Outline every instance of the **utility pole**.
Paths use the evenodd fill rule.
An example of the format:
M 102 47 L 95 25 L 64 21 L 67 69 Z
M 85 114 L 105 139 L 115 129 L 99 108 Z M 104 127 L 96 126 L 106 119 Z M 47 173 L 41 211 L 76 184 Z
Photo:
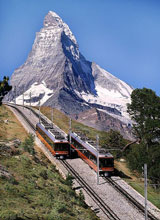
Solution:
M 39 101 L 39 124 L 41 120 L 40 113 L 40 99 Z
M 71 154 L 71 137 L 72 125 L 72 121 L 70 117 L 69 122 L 69 137 L 70 151 L 70 156 Z
M 24 87 L 23 89 L 23 110 L 24 108 Z
M 31 91 L 30 93 L 30 116 L 31 114 Z
M 16 85 L 15 87 L 15 101 L 14 99 L 16 105 Z
M 97 185 L 99 185 L 99 137 L 97 134 L 96 138 L 97 152 Z
M 144 178 L 145 182 L 144 180 L 144 186 L 145 200 L 145 220 L 148 220 L 147 207 L 147 164 L 144 164 Z
M 53 128 L 53 108 L 51 106 L 51 116 L 52 126 Z

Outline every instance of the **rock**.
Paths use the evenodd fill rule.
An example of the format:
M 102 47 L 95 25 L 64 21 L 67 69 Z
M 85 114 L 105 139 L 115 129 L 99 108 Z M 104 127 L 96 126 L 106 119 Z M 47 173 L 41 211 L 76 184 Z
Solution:
M 19 139 L 14 139 L 12 142 L 15 148 L 18 148 L 21 143 L 21 140 Z
M 100 130 L 105 131 L 109 131 L 110 129 L 115 130 L 120 132 L 123 137 L 130 140 L 134 140 L 134 138 L 131 131 L 131 128 L 130 128 L 123 122 L 117 118 L 118 119 L 116 119 L 106 111 L 104 110 L 93 108 L 91 109 L 90 109 L 81 113 L 72 116 L 76 119 L 76 120 L 86 125 L 94 128 Z
M 122 158 L 121 157 L 120 162 L 125 162 L 126 160 Z
M 9 179 L 13 176 L 7 171 L 6 167 L 5 167 L 0 164 L 0 177 L 4 177 L 8 179 Z
M 0 156 L 9 156 L 7 155 L 11 156 L 17 154 L 19 151 L 20 150 L 15 148 L 18 148 L 21 143 L 22 142 L 18 139 L 16 139 L 12 141 L 5 143 L 7 142 L 0 142 Z

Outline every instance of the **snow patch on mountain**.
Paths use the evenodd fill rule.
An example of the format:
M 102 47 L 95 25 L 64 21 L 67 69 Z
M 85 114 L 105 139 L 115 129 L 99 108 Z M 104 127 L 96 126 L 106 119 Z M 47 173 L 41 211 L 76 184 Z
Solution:
M 53 95 L 53 90 L 48 89 L 45 82 L 43 80 L 41 84 L 40 84 L 36 82 L 32 84 L 30 88 L 21 95 L 16 98 L 16 103 L 19 104 L 23 105 L 23 97 L 24 99 L 24 103 L 25 105 L 29 105 L 31 101 L 31 105 L 34 106 L 35 106 L 39 105 L 39 98 L 40 100 L 40 105 L 42 105 Z M 41 100 L 40 98 L 41 96 Z
M 126 117 L 128 122 L 128 119 L 130 122 L 129 116 L 127 112 L 127 103 L 131 102 L 130 94 L 132 93 L 133 89 L 127 84 L 101 68 L 96 64 L 95 64 L 97 69 L 95 71 L 95 88 L 97 95 L 93 95 L 89 93 L 82 92 L 80 93 L 76 90 L 76 94 L 83 99 L 88 103 L 95 103 L 103 106 L 107 106 L 112 108 L 116 108 L 117 110 L 121 112 L 122 116 L 118 118 L 124 121 Z M 109 87 L 108 85 L 109 82 Z M 108 86 L 109 88 L 106 87 Z
M 102 109 L 99 109 L 97 110 L 105 113 L 113 117 L 114 118 L 118 119 L 119 120 L 127 125 L 128 125 L 128 126 L 133 124 L 133 122 L 129 117 L 129 116 L 124 113 L 123 115 L 118 115 L 114 114 Z
M 107 106 L 112 108 L 116 108 L 117 110 L 121 112 L 122 115 L 121 120 L 125 121 L 122 119 L 125 117 L 129 119 L 129 116 L 127 112 L 127 103 L 130 103 L 130 98 L 126 98 L 121 95 L 121 94 L 116 91 L 109 91 L 106 89 L 98 85 L 97 84 L 96 88 L 95 88 L 97 92 L 97 96 L 91 95 L 93 94 L 88 94 L 84 92 L 80 93 L 77 91 L 75 91 L 78 96 L 83 99 L 88 103 L 93 103 L 98 104 L 103 106 Z M 113 114 L 112 116 L 114 116 Z

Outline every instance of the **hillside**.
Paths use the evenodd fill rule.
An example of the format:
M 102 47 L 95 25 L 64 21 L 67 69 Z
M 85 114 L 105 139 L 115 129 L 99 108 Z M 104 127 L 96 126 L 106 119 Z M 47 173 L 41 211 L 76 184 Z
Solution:
M 36 147 L 35 150 L 36 154 L 34 154 L 34 149 L 32 149 L 33 142 L 31 137 L 28 136 L 23 128 L 10 111 L 5 106 L 0 106 L 0 121 L 1 127 L 0 157 L 0 201 L 1 199 L 0 208 L 0 220 L 18 219 L 22 220 L 29 219 L 35 219 L 69 220 L 85 219 L 94 220 L 98 219 L 92 211 L 86 205 L 83 200 L 83 195 L 77 196 L 74 190 L 71 189 L 72 182 L 70 176 L 65 180 L 61 177 L 55 168 L 43 155 Z M 22 141 L 22 144 L 17 144 L 13 142 L 10 146 L 6 143 L 13 139 L 18 138 Z M 4 124 L 4 120 L 8 120 L 8 124 Z M 30 149 L 30 153 L 28 153 L 26 149 Z
M 96 140 L 96 135 L 100 135 L 99 136 L 100 145 L 104 147 L 105 148 L 109 149 L 111 147 L 108 145 L 108 141 L 110 137 L 110 132 L 102 131 L 88 126 L 81 123 L 76 120 L 73 119 L 72 122 L 72 131 L 79 132 L 89 138 L 93 140 Z M 53 122 L 59 127 L 67 133 L 68 133 L 69 129 L 69 117 L 60 111 L 56 109 L 53 109 Z M 49 107 L 42 106 L 41 108 L 41 112 L 45 115 L 51 120 L 51 108 Z M 128 141 L 124 139 L 123 140 L 123 145 L 121 145 L 119 149 L 123 148 L 124 146 Z

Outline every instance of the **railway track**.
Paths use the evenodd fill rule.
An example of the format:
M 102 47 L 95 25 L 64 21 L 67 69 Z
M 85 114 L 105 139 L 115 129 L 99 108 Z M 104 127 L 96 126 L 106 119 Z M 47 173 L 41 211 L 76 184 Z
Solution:
M 99 196 L 89 185 L 89 184 L 84 181 L 83 179 L 71 165 L 66 161 L 61 161 L 61 162 L 63 165 L 75 178 L 84 189 L 86 192 L 94 201 L 107 217 L 112 220 L 113 219 L 120 219 L 110 208 Z M 111 178 L 105 178 L 105 180 L 121 194 L 135 207 L 143 213 L 144 213 L 144 206 L 141 204 L 131 195 L 114 180 Z M 18 112 L 25 120 L 34 131 L 37 129 L 35 127 L 32 123 L 25 115 L 23 112 L 14 105 L 4 103 L 7 105 L 17 110 Z M 152 213 L 148 211 L 148 219 L 153 220 L 158 220 Z M 29 109 L 30 109 L 34 115 L 38 118 L 39 118 L 39 114 L 36 111 L 29 107 L 26 108 Z M 43 118 L 41 118 L 41 120 L 47 123 L 49 123 Z
M 83 188 L 86 192 L 94 201 L 107 217 L 112 220 L 112 219 L 115 220 L 120 220 L 120 219 L 113 211 L 99 196 L 91 187 L 88 183 L 83 180 L 83 179 L 73 167 L 66 161 L 61 161 L 61 162 L 65 167 L 79 183 Z
M 30 126 L 35 132 L 36 130 L 36 129 L 34 125 L 32 123 L 25 115 L 25 114 L 14 105 L 10 104 L 6 104 L 5 102 L 5 105 L 7 105 L 15 109 L 16 109 L 16 110 L 25 120 Z
M 143 213 L 144 213 L 144 206 L 140 203 L 130 194 L 123 188 L 114 180 L 111 178 L 106 178 L 104 179 L 108 181 L 107 182 L 111 185 L 119 192 L 131 203 Z M 153 220 L 158 220 L 152 213 L 148 211 L 148 219 Z
M 88 183 L 83 180 L 83 179 L 70 164 L 66 161 L 64 161 L 62 160 L 61 162 L 66 169 L 74 176 L 79 183 L 84 189 L 87 193 L 93 200 L 97 205 L 110 220 L 120 220 L 120 219 L 110 208 L 99 196 L 89 185 Z M 20 109 L 13 105 L 8 104 L 6 104 L 9 106 L 15 109 L 25 120 L 31 127 L 35 132 L 36 129 L 35 127 Z M 36 113 L 32 108 L 31 111 L 38 117 L 39 117 L 38 113 Z M 46 120 L 44 119 L 43 119 L 44 121 Z M 29 107 L 28 109 L 30 109 Z

